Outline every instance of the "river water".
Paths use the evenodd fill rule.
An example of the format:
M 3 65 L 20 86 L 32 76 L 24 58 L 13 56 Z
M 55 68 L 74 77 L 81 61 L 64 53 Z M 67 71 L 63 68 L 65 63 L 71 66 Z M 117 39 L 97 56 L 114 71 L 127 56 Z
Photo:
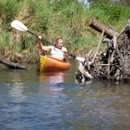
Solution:
M 95 81 L 83 83 L 78 83 L 75 78 L 75 73 L 77 70 L 77 64 L 72 61 L 70 70 L 66 72 L 52 73 L 40 73 L 35 69 L 20 70 L 2 69 L 0 73 L 0 130 L 62 130 L 130 130 L 130 84 L 120 84 L 108 83 L 104 81 Z

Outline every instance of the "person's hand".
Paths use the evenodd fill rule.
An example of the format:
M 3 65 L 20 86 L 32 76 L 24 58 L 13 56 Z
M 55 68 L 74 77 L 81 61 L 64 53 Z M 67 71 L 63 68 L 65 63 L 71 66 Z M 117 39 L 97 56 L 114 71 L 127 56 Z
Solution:
M 42 38 L 42 36 L 38 36 L 38 41 L 41 42 Z
M 62 51 L 64 54 L 67 59 L 68 57 L 68 55 L 66 51 Z

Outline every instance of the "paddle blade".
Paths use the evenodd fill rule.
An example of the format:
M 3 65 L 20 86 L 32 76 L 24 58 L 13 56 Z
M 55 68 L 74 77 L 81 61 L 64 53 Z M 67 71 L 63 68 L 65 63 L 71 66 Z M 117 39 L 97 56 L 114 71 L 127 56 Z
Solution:
M 80 62 L 84 62 L 85 60 L 85 58 L 81 57 L 76 57 L 75 59 Z
M 11 24 L 12 27 L 20 31 L 27 31 L 28 30 L 26 26 L 24 24 L 17 20 L 14 20 Z

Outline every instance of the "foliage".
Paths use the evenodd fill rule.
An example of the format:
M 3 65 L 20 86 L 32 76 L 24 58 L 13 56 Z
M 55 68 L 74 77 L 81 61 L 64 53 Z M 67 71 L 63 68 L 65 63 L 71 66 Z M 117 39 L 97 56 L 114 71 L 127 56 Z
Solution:
M 79 3 L 75 0 L 20 0 L 0 0 L 0 24 L 2 32 L 1 34 L 0 32 L 1 37 L 0 44 L 5 44 L 5 42 L 7 46 L 19 46 L 20 47 L 14 47 L 20 52 L 24 52 L 21 47 L 22 42 L 20 39 L 17 45 L 16 44 L 12 39 L 13 36 L 14 38 L 17 32 L 18 35 L 18 31 L 17 31 L 10 26 L 10 24 L 13 20 L 17 19 L 26 25 L 28 29 L 39 35 L 42 35 L 44 38 L 53 43 L 55 39 L 55 37 L 61 37 L 64 39 L 64 43 L 70 53 L 75 53 L 76 47 L 81 51 L 79 53 L 83 51 L 87 51 L 88 52 L 91 48 L 95 48 L 97 45 L 101 34 L 99 34 L 95 31 L 93 31 L 88 25 L 89 20 L 94 17 L 96 18 L 100 21 L 107 25 L 111 25 L 113 26 L 119 31 L 123 28 L 125 24 L 130 17 L 130 11 L 129 7 L 123 4 L 117 3 L 111 3 L 107 0 L 103 2 L 101 1 L 93 2 L 92 1 L 89 9 L 85 9 L 83 3 Z M 23 33 L 23 34 L 19 36 L 25 41 L 26 45 L 25 49 L 28 53 L 27 49 L 37 43 L 37 39 L 32 36 L 29 35 L 31 34 Z

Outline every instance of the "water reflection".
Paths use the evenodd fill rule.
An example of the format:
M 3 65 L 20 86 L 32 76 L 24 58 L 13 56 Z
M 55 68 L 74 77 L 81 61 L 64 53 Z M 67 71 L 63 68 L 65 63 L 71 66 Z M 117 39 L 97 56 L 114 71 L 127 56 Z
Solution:
M 66 77 L 68 73 L 66 72 L 55 72 L 53 73 L 40 73 L 40 82 L 48 83 L 52 84 L 53 82 L 53 84 L 60 83 L 65 83 L 66 81 Z

